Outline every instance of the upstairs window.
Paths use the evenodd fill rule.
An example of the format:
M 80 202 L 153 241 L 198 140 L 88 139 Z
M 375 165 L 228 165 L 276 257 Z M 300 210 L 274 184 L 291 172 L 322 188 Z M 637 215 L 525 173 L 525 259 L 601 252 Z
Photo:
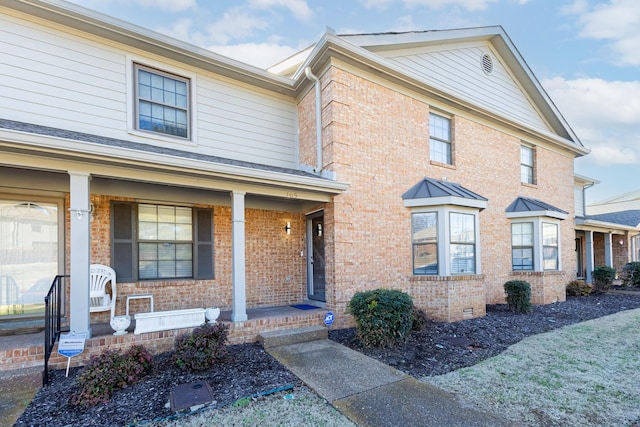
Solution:
M 535 184 L 534 167 L 534 150 L 531 146 L 522 145 L 520 154 L 521 162 L 521 182 L 527 184 Z
M 189 138 L 189 80 L 184 78 L 139 65 L 135 65 L 136 91 L 136 127 L 140 130 L 184 138 Z
M 430 146 L 430 160 L 441 163 L 452 165 L 452 148 L 451 125 L 451 119 L 430 112 L 429 119 L 429 126 L 430 138 L 429 142 Z

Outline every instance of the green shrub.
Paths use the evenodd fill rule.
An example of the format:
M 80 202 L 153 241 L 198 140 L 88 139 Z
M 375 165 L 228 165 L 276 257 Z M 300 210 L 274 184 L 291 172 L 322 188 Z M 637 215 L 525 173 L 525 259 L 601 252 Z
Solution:
M 636 287 L 640 287 L 640 262 L 631 262 L 624 265 L 622 269 L 622 273 L 623 285 L 626 286 Z
M 152 369 L 152 356 L 142 345 L 135 345 L 123 354 L 115 350 L 107 350 L 96 356 L 92 356 L 89 362 L 80 374 L 76 380 L 79 390 L 73 393 L 69 399 L 72 406 L 93 406 L 100 403 L 108 402 L 115 390 L 135 383 Z
M 504 288 L 507 295 L 506 296 L 507 303 L 512 310 L 519 313 L 529 313 L 531 310 L 531 288 L 529 282 L 518 280 L 511 280 L 513 281 L 508 281 L 504 284 Z
M 421 331 L 426 328 L 428 319 L 426 313 L 422 310 L 414 306 L 412 309 L 412 330 L 417 331 Z
M 574 280 L 567 284 L 566 289 L 566 296 L 587 296 L 591 294 L 592 290 L 592 286 L 588 285 L 582 280 Z
M 616 275 L 615 269 L 611 267 L 605 266 L 597 266 L 592 273 L 593 284 L 594 286 L 594 291 L 600 293 L 607 291 L 610 287 L 614 280 Z
M 357 334 L 362 344 L 366 346 L 390 347 L 405 342 L 413 326 L 413 303 L 411 297 L 407 294 L 398 290 L 380 289 L 362 292 L 357 292 L 350 301 L 347 308 L 347 312 L 352 314 L 356 320 Z
M 225 345 L 227 340 L 229 327 L 221 323 L 204 324 L 199 327 L 194 329 L 190 334 L 182 334 L 176 338 L 175 343 L 174 362 L 181 368 L 194 372 L 203 371 L 209 369 L 217 363 L 223 361 L 227 353 Z

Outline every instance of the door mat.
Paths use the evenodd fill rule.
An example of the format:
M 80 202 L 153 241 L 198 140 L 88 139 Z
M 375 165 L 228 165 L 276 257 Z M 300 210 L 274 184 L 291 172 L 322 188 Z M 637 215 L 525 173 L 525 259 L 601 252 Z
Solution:
M 292 307 L 303 310 L 308 310 L 316 309 L 320 308 L 312 305 L 304 304 L 296 304 L 290 306 Z

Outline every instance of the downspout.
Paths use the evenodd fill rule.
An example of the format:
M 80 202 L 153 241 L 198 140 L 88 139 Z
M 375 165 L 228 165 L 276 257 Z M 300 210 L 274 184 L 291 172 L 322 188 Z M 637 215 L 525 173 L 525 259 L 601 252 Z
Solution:
M 306 77 L 311 80 L 315 83 L 316 107 L 316 149 L 317 163 L 315 171 L 316 173 L 320 173 L 323 167 L 322 156 L 323 155 L 322 148 L 322 132 L 321 89 L 321 84 L 319 78 L 312 73 L 310 67 L 306 67 L 305 72 Z

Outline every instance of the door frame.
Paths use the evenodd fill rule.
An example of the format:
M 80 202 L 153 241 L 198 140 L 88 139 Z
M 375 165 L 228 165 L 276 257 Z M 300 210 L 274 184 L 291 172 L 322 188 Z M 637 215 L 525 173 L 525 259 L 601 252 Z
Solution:
M 313 256 L 314 252 L 313 243 L 314 236 L 313 223 L 314 219 L 322 218 L 323 230 L 323 238 L 322 242 L 324 250 L 326 248 L 324 236 L 324 210 L 320 210 L 309 214 L 306 217 L 306 237 L 307 254 L 306 258 L 307 272 L 307 298 L 311 300 L 322 302 L 326 302 L 326 270 L 325 273 L 325 293 L 324 298 L 319 298 L 315 296 L 314 287 L 314 265 Z

